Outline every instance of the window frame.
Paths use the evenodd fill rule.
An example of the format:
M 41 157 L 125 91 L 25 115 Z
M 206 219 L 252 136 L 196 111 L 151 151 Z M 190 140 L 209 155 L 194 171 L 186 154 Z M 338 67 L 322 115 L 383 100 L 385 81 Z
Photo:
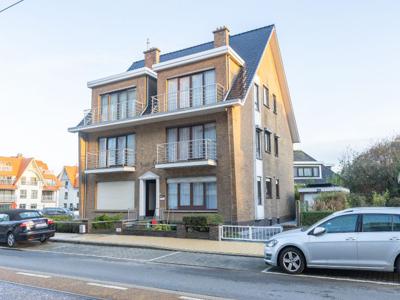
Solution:
M 275 180 L 275 197 L 276 199 L 280 199 L 280 181 L 277 177 Z
M 119 142 L 120 138 L 125 138 L 125 148 L 122 148 L 125 149 L 131 149 L 129 148 L 128 147 L 128 138 L 129 136 L 133 136 L 134 146 L 133 153 L 134 154 L 133 158 L 133 162 L 135 165 L 136 161 L 136 133 L 131 133 L 127 134 L 114 136 L 104 136 L 98 137 L 97 142 L 97 151 L 98 155 L 97 160 L 101 160 L 100 159 L 100 140 L 105 140 L 106 151 L 105 158 L 105 166 L 101 166 L 101 168 L 110 168 L 120 166 L 118 163 L 119 162 L 118 158 L 119 152 L 121 150 L 119 147 Z M 108 153 L 109 149 L 109 140 L 111 139 L 115 139 L 115 149 L 111 150 L 115 150 L 115 154 L 113 158 L 115 163 L 113 164 L 109 164 L 109 157 Z M 125 161 L 129 160 L 127 159 L 129 158 L 125 157 Z M 100 163 L 99 161 L 97 162 Z
M 275 157 L 279 157 L 279 141 L 280 137 L 276 134 L 274 134 L 274 153 Z
M 272 138 L 271 140 L 272 133 L 271 131 L 265 128 L 264 131 L 264 150 L 265 152 L 270 154 L 272 151 Z
M 101 122 L 114 121 L 123 120 L 129 118 L 128 105 L 125 110 L 126 115 L 123 119 L 120 115 L 118 118 L 118 111 L 122 111 L 121 106 L 122 100 L 120 100 L 120 95 L 126 92 L 127 96 L 126 102 L 128 103 L 129 99 L 129 93 L 133 91 L 135 92 L 135 97 L 133 100 L 133 104 L 135 108 L 136 113 L 137 91 L 137 86 L 130 86 L 132 87 L 123 88 L 106 92 L 99 94 L 98 99 L 97 107 L 99 108 L 98 113 L 98 117 Z M 111 103 L 111 96 L 117 94 L 116 108 L 115 106 L 117 116 L 114 120 L 112 116 L 112 111 L 111 107 L 113 106 Z M 103 106 L 106 107 L 105 113 L 106 115 L 104 120 L 103 118 L 103 107 L 102 98 L 106 96 L 106 105 Z
M 166 192 L 167 190 L 167 210 L 192 210 L 194 211 L 199 210 L 214 211 L 218 210 L 218 192 L 216 192 L 216 196 L 217 208 L 207 208 L 207 195 L 208 197 L 207 189 L 207 185 L 212 183 L 216 184 L 216 181 L 198 181 L 186 182 L 182 181 L 182 182 L 167 183 Z M 170 208 L 169 203 L 169 195 L 168 193 L 170 184 L 176 184 L 177 188 L 177 203 L 176 208 Z M 181 183 L 188 183 L 189 185 L 190 205 L 181 205 Z M 202 205 L 194 205 L 195 198 L 194 197 L 194 184 L 202 184 L 203 194 L 203 198 Z M 217 189 L 217 184 L 216 187 Z
M 360 232 L 362 219 L 362 214 L 356 213 L 352 214 L 344 214 L 337 216 L 331 218 L 327 220 L 322 223 L 318 224 L 318 226 L 314 227 L 312 231 L 309 233 L 313 233 L 316 227 L 322 227 L 322 225 L 332 220 L 343 217 L 352 216 L 356 216 L 355 230 L 354 231 L 347 232 L 349 231 L 333 232 L 327 232 L 326 230 L 326 234 L 336 234 L 351 233 L 355 233 Z M 324 228 L 326 229 L 325 226 Z
M 398 231 L 394 231 L 394 221 L 395 217 L 399 217 L 400 219 L 400 215 L 398 215 L 391 213 L 363 213 L 359 215 L 361 216 L 360 217 L 359 232 L 362 233 L 376 233 L 383 232 L 381 233 L 388 232 L 400 232 L 400 230 Z M 390 216 L 391 220 L 391 231 L 363 231 L 364 229 L 364 218 L 366 215 L 370 215 L 368 216 L 375 215 L 379 215 Z
M 262 206 L 263 205 L 262 188 L 262 176 L 257 176 L 256 186 L 257 198 L 257 204 L 258 206 Z
M 268 109 L 270 108 L 269 89 L 266 85 L 263 85 L 263 102 L 264 106 L 268 108 Z
M 273 98 L 273 113 L 276 114 L 277 114 L 277 98 L 275 94 L 272 94 Z
M 265 180 L 265 199 L 271 199 L 273 198 L 272 187 L 272 177 L 266 177 Z
M 20 189 L 20 195 L 19 193 L 20 199 L 27 199 L 27 190 L 25 189 Z M 24 192 L 24 196 L 23 197 L 22 192 Z
M 295 166 L 294 167 L 294 177 L 297 178 L 321 178 L 321 171 L 322 171 L 320 166 L 302 165 L 297 165 Z M 312 175 L 310 176 L 305 175 L 304 169 L 311 169 L 311 171 Z M 317 170 L 317 175 L 315 175 L 315 170 Z M 299 173 L 303 172 L 302 173 L 302 174 Z
M 262 152 L 261 148 L 262 142 L 262 133 L 261 135 L 262 129 L 257 127 L 256 126 L 255 133 L 255 137 L 256 141 L 255 142 L 256 150 L 256 159 L 261 160 L 262 160 Z
M 253 98 L 255 110 L 259 112 L 260 110 L 259 87 L 260 86 L 256 83 L 254 83 L 253 92 Z

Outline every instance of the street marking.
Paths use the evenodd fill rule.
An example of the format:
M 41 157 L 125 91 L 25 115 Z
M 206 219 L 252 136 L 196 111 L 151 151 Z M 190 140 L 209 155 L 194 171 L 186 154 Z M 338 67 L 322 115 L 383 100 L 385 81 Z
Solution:
M 38 274 L 29 273 L 21 272 L 16 272 L 16 274 L 27 276 L 34 277 L 42 278 L 46 278 L 47 279 L 52 277 L 50 276 Z
M 128 288 L 118 286 L 102 284 L 89 282 L 88 284 L 87 282 L 87 285 L 101 287 L 113 289 L 122 290 L 128 290 Z
M 269 272 L 265 270 L 261 271 L 261 272 L 266 274 L 273 275 L 290 276 L 294 278 L 296 277 L 309 278 L 340 281 L 350 282 L 365 283 L 381 285 L 398 286 L 400 286 L 400 283 L 387 282 L 357 279 L 345 278 L 336 277 L 322 276 L 315 275 L 297 274 L 296 275 L 276 272 Z
M 164 255 L 151 259 L 147 260 L 149 262 L 153 261 L 167 257 L 180 253 L 178 250 L 177 252 L 175 252 Z
M 271 267 L 268 267 L 261 271 L 263 273 L 268 273 L 272 268 L 273 270 L 274 266 L 269 266 Z
M 179 299 L 186 300 L 205 300 L 201 298 L 196 298 L 184 296 L 180 296 Z

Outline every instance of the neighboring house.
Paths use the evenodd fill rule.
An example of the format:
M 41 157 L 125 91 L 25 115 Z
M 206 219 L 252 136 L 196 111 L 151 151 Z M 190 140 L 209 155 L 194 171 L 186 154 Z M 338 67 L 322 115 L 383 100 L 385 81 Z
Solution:
M 82 218 L 90 218 L 105 213 L 125 213 L 135 211 L 139 218 L 162 218 L 172 221 L 180 221 L 184 215 L 196 213 L 221 213 L 226 223 L 270 223 L 293 218 L 294 212 L 293 157 L 293 143 L 299 142 L 299 137 L 276 35 L 275 27 L 271 25 L 231 36 L 226 26 L 215 30 L 213 41 L 161 55 L 159 49 L 152 48 L 144 52 L 144 60 L 135 61 L 126 72 L 88 82 L 88 87 L 92 89 L 91 109 L 85 112 L 84 120 L 68 131 L 79 133 L 80 201 Z
M 58 195 L 58 207 L 62 207 L 67 208 L 71 210 L 79 210 L 79 174 L 77 166 L 64 166 L 62 171 L 59 175 L 58 178 L 61 184 Z
M 48 170 L 48 166 L 42 161 L 31 158 L 26 158 L 21 155 L 11 157 L 0 157 L 0 209 L 22 208 L 35 209 L 41 209 L 45 207 L 56 207 L 56 194 L 59 188 L 59 182 L 57 178 L 52 172 Z
M 294 150 L 294 181 L 297 186 L 298 184 L 298 190 L 300 194 L 300 200 L 309 207 L 314 203 L 316 197 L 323 192 L 339 192 L 350 193 L 349 189 L 336 185 L 333 183 L 338 175 L 330 168 L 333 167 L 315 159 L 303 151 L 301 150 Z

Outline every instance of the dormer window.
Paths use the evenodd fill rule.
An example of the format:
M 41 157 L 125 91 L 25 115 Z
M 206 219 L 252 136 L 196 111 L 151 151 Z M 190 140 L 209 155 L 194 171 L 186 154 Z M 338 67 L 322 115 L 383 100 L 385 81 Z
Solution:
M 138 104 L 136 98 L 136 91 L 135 87 L 130 89 L 101 95 L 100 104 L 100 119 L 102 122 L 107 121 L 113 121 L 120 120 L 133 117 L 142 112 Z
M 303 178 L 301 177 L 310 178 L 314 177 L 316 178 L 320 177 L 320 168 L 317 166 L 305 166 L 297 167 L 298 166 L 294 167 L 294 177 Z

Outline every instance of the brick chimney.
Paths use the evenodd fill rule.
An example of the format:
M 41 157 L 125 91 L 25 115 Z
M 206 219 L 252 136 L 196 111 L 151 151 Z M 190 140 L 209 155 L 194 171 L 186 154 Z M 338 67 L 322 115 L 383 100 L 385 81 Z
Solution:
M 144 51 L 145 59 L 145 67 L 152 68 L 152 65 L 158 63 L 159 63 L 160 54 L 160 50 L 157 48 L 154 47 Z
M 229 41 L 230 33 L 229 29 L 225 26 L 224 26 L 217 28 L 214 32 L 213 30 L 214 38 L 214 47 L 229 46 Z

